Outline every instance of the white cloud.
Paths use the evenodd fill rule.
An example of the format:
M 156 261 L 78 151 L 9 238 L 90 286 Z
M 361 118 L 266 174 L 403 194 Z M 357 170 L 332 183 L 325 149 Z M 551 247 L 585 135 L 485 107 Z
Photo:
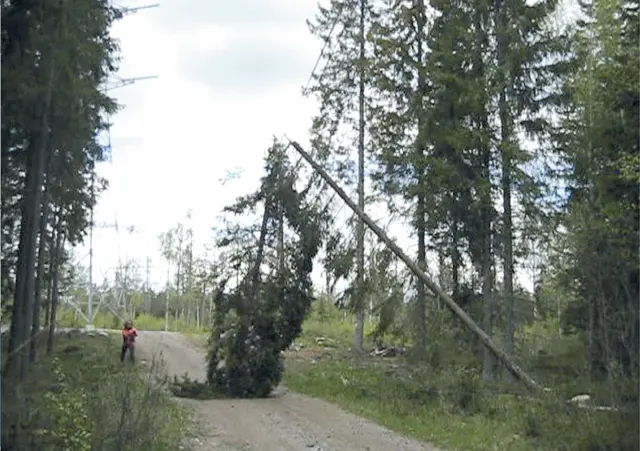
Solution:
M 143 262 L 148 255 L 153 263 L 151 278 L 156 286 L 164 283 L 165 269 L 158 254 L 158 235 L 184 219 L 188 208 L 193 211 L 192 223 L 199 243 L 206 241 L 223 207 L 255 187 L 262 173 L 263 157 L 273 135 L 287 134 L 304 142 L 315 106 L 311 100 L 301 98 L 300 89 L 306 78 L 262 92 L 253 92 L 249 95 L 222 92 L 190 75 L 179 63 L 183 54 L 201 54 L 223 50 L 246 30 L 238 26 L 234 29 L 214 24 L 202 24 L 192 29 L 167 29 L 160 21 L 161 16 L 156 10 L 146 10 L 125 18 L 114 26 L 113 33 L 121 42 L 122 63 L 118 76 L 125 78 L 158 75 L 157 79 L 140 81 L 112 92 L 125 107 L 112 120 L 111 138 L 113 150 L 112 163 L 103 163 L 98 171 L 110 181 L 109 190 L 102 195 L 95 212 L 95 223 L 104 226 L 118 222 L 118 234 L 113 228 L 97 227 L 94 233 L 94 280 L 101 281 L 105 274 L 113 276 L 112 268 L 117 265 L 119 256 L 136 258 Z M 282 40 L 287 32 L 287 39 L 297 43 L 297 50 L 308 63 L 308 72 L 312 68 L 320 46 L 310 38 L 303 23 L 316 6 L 311 4 L 309 9 L 296 9 L 297 20 L 285 30 L 267 25 L 260 31 L 262 37 L 271 41 Z M 219 180 L 233 168 L 243 168 L 242 179 L 222 186 Z M 169 2 L 159 8 L 165 16 L 182 7 L 178 2 Z M 76 254 L 81 259 L 89 251 L 86 244 Z M 137 231 L 130 234 L 124 228 L 134 225 Z M 257 33 L 257 25 L 253 24 L 252 33 Z
M 315 13 L 316 3 L 296 0 L 279 0 L 278 8 L 287 8 L 286 21 L 283 15 L 270 23 L 268 15 L 262 20 L 254 18 L 246 23 L 235 19 L 230 26 L 205 19 L 206 0 L 197 3 L 204 9 L 187 8 L 187 2 L 165 2 L 156 10 L 147 10 L 125 18 L 114 26 L 113 34 L 121 41 L 122 61 L 119 76 L 125 78 L 158 75 L 157 79 L 141 81 L 112 92 L 126 108 L 113 118 L 111 137 L 113 148 L 112 162 L 101 165 L 99 172 L 110 180 L 110 189 L 101 196 L 94 218 L 99 225 L 108 226 L 118 222 L 118 234 L 113 227 L 97 227 L 94 233 L 94 281 L 100 282 L 105 276 L 111 277 L 120 257 L 135 257 L 143 265 L 147 256 L 152 259 L 151 280 L 154 286 L 165 285 L 166 268 L 158 252 L 158 235 L 184 220 L 188 209 L 193 211 L 192 225 L 200 246 L 209 239 L 222 209 L 238 196 L 255 188 L 262 173 L 264 151 L 273 137 L 285 134 L 306 146 L 308 129 L 316 107 L 315 102 L 301 97 L 300 88 L 306 83 L 321 46 L 307 31 L 305 20 Z M 307 72 L 296 81 L 268 85 L 271 89 L 227 92 L 207 82 L 206 74 L 190 74 L 183 64 L 185 55 L 206 56 L 231 49 L 237 39 L 259 38 L 272 43 L 281 42 L 283 47 L 307 66 Z M 414 240 L 404 225 L 394 224 L 393 233 L 408 254 L 415 251 Z M 219 182 L 226 172 L 240 167 L 243 172 L 241 179 L 223 185 Z M 86 266 L 88 248 L 86 244 L 76 254 Z M 168 18 L 180 16 L 180 25 L 170 26 Z M 133 234 L 126 231 L 126 226 L 136 226 Z M 193 27 L 187 19 L 187 15 L 193 15 Z M 372 216 L 380 218 L 384 215 L 373 212 Z

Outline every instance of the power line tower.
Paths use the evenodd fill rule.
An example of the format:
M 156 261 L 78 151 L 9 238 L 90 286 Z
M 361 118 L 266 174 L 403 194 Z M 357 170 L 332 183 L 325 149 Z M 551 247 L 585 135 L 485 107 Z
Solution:
M 93 234 L 96 224 L 94 224 L 94 202 L 92 202 L 90 213 L 89 236 L 89 267 L 87 295 L 87 315 L 84 315 L 81 308 L 75 304 L 73 305 L 86 322 L 86 328 L 93 329 L 93 325 L 97 311 L 94 312 L 93 307 L 94 302 L 93 271 Z M 143 76 L 128 78 L 117 77 L 113 80 L 106 82 L 103 88 L 105 92 L 131 85 L 139 81 L 153 79 L 157 78 L 157 76 Z M 159 3 L 135 7 L 122 7 L 120 8 L 124 17 L 131 15 L 143 10 L 159 7 Z M 106 146 L 107 157 L 107 161 L 112 162 L 111 125 L 109 122 L 106 131 L 108 141 Z M 94 196 L 93 185 L 95 178 L 95 161 L 92 168 L 91 193 L 92 197 Z M 117 232 L 117 218 L 115 224 L 103 224 L 102 226 L 110 227 L 115 226 Z M 102 302 L 100 301 L 98 308 Z
M 95 318 L 95 314 L 93 311 L 93 233 L 94 225 L 94 208 L 92 202 L 90 213 L 89 248 L 89 275 L 87 309 L 87 328 L 92 329 Z M 107 91 L 131 85 L 138 81 L 154 79 L 158 76 L 141 76 L 143 77 L 123 78 L 118 77 L 116 80 L 106 82 L 103 90 Z M 126 7 L 122 8 L 123 16 L 134 14 L 144 9 L 156 8 L 160 4 L 154 4 L 130 8 Z M 111 124 L 108 124 L 106 132 L 108 141 L 106 148 L 108 161 L 112 162 L 111 128 Z M 95 164 L 92 170 L 92 192 L 93 190 L 93 182 L 95 178 Z M 117 220 L 116 222 L 116 230 L 117 228 Z
M 97 313 L 93 311 L 93 298 L 94 294 L 93 279 L 93 234 L 95 225 L 94 222 L 94 203 L 93 201 L 90 210 L 89 241 L 89 277 L 87 295 L 87 312 L 86 319 L 87 323 L 86 327 L 91 330 Z M 133 84 L 138 81 L 158 78 L 155 76 L 142 76 L 144 77 L 124 78 L 119 78 L 114 81 L 106 83 L 105 91 L 108 91 Z M 107 160 L 112 163 L 111 125 L 109 122 L 106 130 L 108 141 L 106 147 L 108 157 Z M 95 177 L 95 163 L 92 169 L 92 197 L 93 195 L 93 185 Z M 117 219 L 116 217 L 115 227 L 117 232 Z M 109 228 L 111 225 L 107 225 Z

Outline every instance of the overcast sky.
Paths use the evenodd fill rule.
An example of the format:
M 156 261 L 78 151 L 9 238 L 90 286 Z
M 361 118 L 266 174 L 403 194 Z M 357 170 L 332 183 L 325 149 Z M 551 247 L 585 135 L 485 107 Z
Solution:
M 126 255 L 143 260 L 148 255 L 152 261 L 152 278 L 155 284 L 164 284 L 165 270 L 158 253 L 158 235 L 184 220 L 188 208 L 193 210 L 193 225 L 199 242 L 207 240 L 223 206 L 256 187 L 262 170 L 264 152 L 274 135 L 286 135 L 305 143 L 315 103 L 301 96 L 301 87 L 307 81 L 321 47 L 306 29 L 305 20 L 314 14 L 317 2 L 296 0 L 252 0 L 229 2 L 205 0 L 167 0 L 157 8 L 142 11 L 126 17 L 114 26 L 112 34 L 120 40 L 122 61 L 119 76 L 126 78 L 158 75 L 157 79 L 140 81 L 111 92 L 125 108 L 111 120 L 112 162 L 103 164 L 98 172 L 109 179 L 110 187 L 101 197 L 95 212 L 96 230 L 94 234 L 94 280 L 101 281 Z M 242 168 L 242 179 L 223 185 L 219 181 L 227 172 Z M 88 245 L 76 251 L 77 260 L 88 266 Z M 131 1 L 123 4 L 132 7 L 154 2 Z M 132 224 L 138 230 L 130 234 L 125 229 Z M 117 219 L 119 233 L 110 227 Z
M 222 208 L 240 195 L 255 189 L 262 173 L 263 156 L 273 136 L 287 135 L 305 145 L 312 116 L 317 108 L 314 101 L 302 97 L 301 88 L 307 81 L 320 51 L 320 44 L 308 31 L 305 21 L 316 13 L 316 0 L 249 0 L 223 1 L 201 0 L 164 0 L 158 8 L 144 10 L 124 18 L 113 27 L 113 35 L 120 40 L 122 61 L 119 78 L 158 76 L 111 92 L 124 107 L 114 118 L 111 131 L 112 161 L 101 165 L 98 172 L 110 181 L 109 190 L 101 196 L 95 212 L 94 253 L 94 282 L 99 283 L 106 277 L 111 278 L 120 258 L 134 257 L 144 264 L 147 255 L 151 260 L 151 283 L 157 287 L 166 284 L 166 267 L 159 255 L 158 235 L 183 221 L 189 208 L 193 213 L 192 225 L 200 248 L 212 236 L 210 228 L 217 223 Z M 413 240 L 402 224 L 395 224 L 396 236 L 408 252 L 413 252 Z M 241 169 L 242 177 L 223 186 L 220 181 L 229 171 Z M 88 266 L 88 244 L 76 250 L 76 261 Z M 131 7 L 154 3 L 149 1 L 130 0 L 119 5 Z M 136 227 L 132 234 L 127 231 L 129 226 Z M 112 227 L 118 222 L 118 232 Z

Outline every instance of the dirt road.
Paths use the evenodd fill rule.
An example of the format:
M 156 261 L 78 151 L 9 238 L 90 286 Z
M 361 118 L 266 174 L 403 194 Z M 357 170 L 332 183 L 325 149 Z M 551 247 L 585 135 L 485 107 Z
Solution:
M 201 437 L 196 444 L 196 451 L 340 451 L 437 451 L 432 447 L 400 436 L 376 424 L 345 412 L 335 406 L 322 401 L 280 389 L 272 398 L 253 400 L 221 400 L 201 401 L 182 399 L 180 400 L 193 409 Z M 188 373 L 191 378 L 203 380 L 205 376 L 205 357 L 203 352 L 190 343 L 181 334 L 168 332 L 140 332 L 138 350 L 140 357 L 147 359 L 161 354 L 169 376 Z

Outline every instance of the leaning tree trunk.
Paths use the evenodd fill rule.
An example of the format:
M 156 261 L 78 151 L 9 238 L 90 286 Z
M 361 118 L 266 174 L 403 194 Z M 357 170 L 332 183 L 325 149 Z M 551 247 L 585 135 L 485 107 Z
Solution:
M 318 163 L 314 161 L 308 153 L 295 141 L 289 141 L 298 152 L 328 184 L 349 207 L 353 211 L 361 217 L 368 226 L 387 246 L 416 276 L 420 278 L 431 291 L 442 299 L 447 306 L 482 343 L 494 353 L 495 357 L 501 361 L 513 374 L 529 388 L 537 391 L 542 390 L 549 391 L 540 385 L 517 365 L 475 322 L 452 298 L 430 279 L 428 275 L 418 267 L 416 263 L 391 239 L 387 235 L 379 226 L 359 208 Z

